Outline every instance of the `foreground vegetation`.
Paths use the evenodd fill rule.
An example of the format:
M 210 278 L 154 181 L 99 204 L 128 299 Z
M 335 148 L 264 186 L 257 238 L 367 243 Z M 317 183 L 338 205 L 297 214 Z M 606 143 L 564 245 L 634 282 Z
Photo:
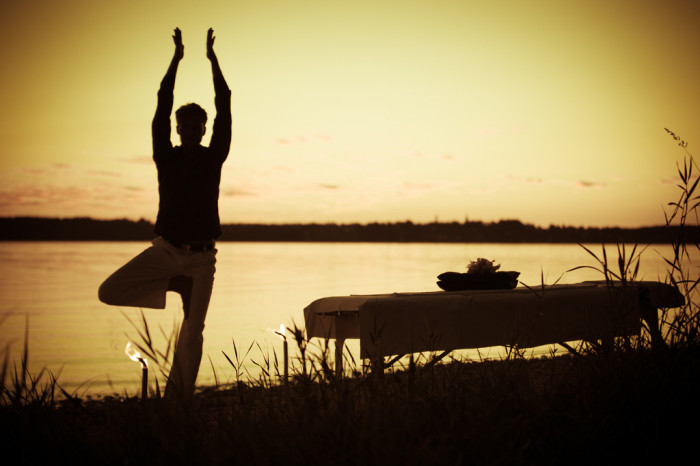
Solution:
M 198 394 L 191 404 L 174 406 L 163 400 L 126 399 L 87 403 L 75 401 L 50 410 L 45 406 L 8 407 L 3 410 L 0 427 L 4 449 L 22 460 L 130 464 L 581 464 L 604 460 L 634 462 L 655 459 L 667 461 L 694 454 L 698 414 L 697 391 L 700 381 L 700 359 L 695 348 L 656 354 L 640 351 L 595 356 L 474 363 L 456 362 L 381 376 L 347 379 L 338 383 L 298 378 L 287 386 L 264 387 L 254 383 L 217 391 L 212 389 Z
M 535 360 L 513 347 L 504 361 L 476 361 L 454 360 L 431 366 L 429 354 L 386 374 L 364 374 L 354 365 L 353 376 L 338 381 L 332 376 L 327 342 L 310 349 L 300 329 L 292 331 L 299 356 L 291 367 L 289 383 L 281 382 L 281 362 L 276 354 L 262 359 L 259 376 L 246 375 L 242 365 L 251 352 L 226 351 L 235 383 L 231 386 L 206 388 L 187 403 L 176 403 L 156 397 L 152 399 L 124 398 L 98 401 L 83 400 L 62 391 L 53 373 L 28 373 L 26 344 L 23 360 L 13 364 L 5 357 L 0 388 L 0 436 L 7 460 L 123 464 L 577 464 L 619 461 L 625 464 L 674 463 L 694 457 L 700 411 L 700 320 L 696 264 L 689 264 L 689 248 L 700 247 L 683 236 L 688 224 L 698 225 L 697 166 L 682 140 L 671 133 L 685 152 L 679 169 L 680 200 L 670 203 L 665 222 L 675 226 L 674 257 L 667 258 L 670 281 L 687 297 L 681 309 L 662 310 L 659 317 L 666 346 L 652 348 L 647 330 L 641 336 L 617 341 L 613 348 L 585 343 L 563 354 Z M 619 248 L 618 260 L 609 263 L 607 253 L 596 255 L 596 266 L 607 280 L 633 281 L 639 254 L 628 256 Z M 140 348 L 166 373 L 170 351 L 152 348 L 145 324 Z

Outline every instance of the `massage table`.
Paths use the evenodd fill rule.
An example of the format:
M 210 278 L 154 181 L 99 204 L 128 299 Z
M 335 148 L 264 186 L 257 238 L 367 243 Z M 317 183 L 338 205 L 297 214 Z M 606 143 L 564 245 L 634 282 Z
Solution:
M 647 281 L 628 283 L 595 281 L 581 283 L 493 290 L 444 291 L 324 297 L 313 301 L 304 310 L 307 338 L 335 339 L 335 375 L 342 375 L 342 353 L 346 339 L 360 339 L 360 358 L 372 360 L 375 368 L 390 365 L 404 355 L 422 352 L 443 352 L 441 357 L 454 350 L 501 346 L 524 348 L 575 341 L 612 341 L 613 337 L 640 335 L 642 320 L 646 323 L 654 346 L 664 344 L 658 325 L 658 310 L 683 306 L 685 300 L 675 287 L 664 283 Z M 390 363 L 383 362 L 386 356 L 395 356 Z

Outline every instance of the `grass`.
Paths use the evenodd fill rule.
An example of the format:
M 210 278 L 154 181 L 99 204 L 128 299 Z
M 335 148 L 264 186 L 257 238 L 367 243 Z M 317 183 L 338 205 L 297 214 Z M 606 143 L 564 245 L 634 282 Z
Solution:
M 25 460 L 38 461 L 60 458 L 62 462 L 88 462 L 155 464 L 383 464 L 581 464 L 605 458 L 630 461 L 661 457 L 667 460 L 693 449 L 697 418 L 697 389 L 700 378 L 700 360 L 695 349 L 658 354 L 640 351 L 614 355 L 476 362 L 459 361 L 376 376 L 350 378 L 339 382 L 315 380 L 297 375 L 289 385 L 264 386 L 250 381 L 224 390 L 209 389 L 197 395 L 189 405 L 172 405 L 162 398 L 142 402 L 136 398 L 91 402 L 70 401 L 53 408 L 33 406 L 4 410 L 0 429 L 5 446 Z
M 668 259 L 669 281 L 680 288 L 687 300 L 681 309 L 660 311 L 666 351 L 652 351 L 647 333 L 638 338 L 617 342 L 613 350 L 582 344 L 563 356 L 529 359 L 521 349 L 513 347 L 504 361 L 449 359 L 434 365 L 428 364 L 432 355 L 418 355 L 416 360 L 386 374 L 365 374 L 353 359 L 345 361 L 353 375 L 342 380 L 334 379 L 328 341 L 310 345 L 300 327 L 289 328 L 288 340 L 297 346 L 288 383 L 281 383 L 282 362 L 278 354 L 256 344 L 223 350 L 234 381 L 230 386 L 215 385 L 200 392 L 188 403 L 176 405 L 157 396 L 145 401 L 130 397 L 90 401 L 62 391 L 54 375 L 44 371 L 32 376 L 27 369 L 27 334 L 22 361 L 12 366 L 5 351 L 0 390 L 0 436 L 8 460 L 124 464 L 584 464 L 617 461 L 627 463 L 675 462 L 693 453 L 699 429 L 700 345 L 697 272 L 688 252 L 699 245 L 685 241 L 682 227 L 674 241 L 674 256 Z M 685 143 L 671 133 L 684 151 L 684 161 L 679 166 L 679 200 L 668 205 L 666 224 L 698 224 L 697 166 Z M 601 254 L 588 250 L 606 280 L 635 281 L 640 251 L 618 247 L 618 261 L 610 262 L 604 246 Z M 160 351 L 154 348 L 146 320 L 133 324 L 139 333 L 139 349 L 160 367 L 162 378 L 167 374 L 173 344 Z M 245 367 L 248 360 L 259 369 L 254 376 Z M 58 393 L 65 401 L 55 400 Z

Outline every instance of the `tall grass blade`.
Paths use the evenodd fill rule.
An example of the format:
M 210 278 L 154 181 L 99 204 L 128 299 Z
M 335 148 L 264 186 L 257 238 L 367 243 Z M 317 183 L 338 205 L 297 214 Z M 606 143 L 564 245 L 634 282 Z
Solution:
M 219 382 L 218 378 L 217 373 L 212 360 L 210 356 L 208 356 L 208 358 L 212 371 L 214 379 L 215 387 L 218 391 L 220 385 Z

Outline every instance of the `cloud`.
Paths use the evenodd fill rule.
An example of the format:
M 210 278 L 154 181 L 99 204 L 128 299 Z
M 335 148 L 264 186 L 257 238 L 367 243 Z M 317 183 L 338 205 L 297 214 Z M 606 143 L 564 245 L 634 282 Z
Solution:
M 600 181 L 580 179 L 576 180 L 558 179 L 555 178 L 551 179 L 546 179 L 539 177 L 525 177 L 514 175 L 509 175 L 505 177 L 506 181 L 506 184 L 517 183 L 544 185 L 553 185 L 585 189 L 593 188 L 604 189 L 608 187 L 608 183 Z
M 107 217 L 114 215 L 124 215 L 145 216 L 150 215 L 157 204 L 157 194 L 154 189 L 148 189 L 138 186 L 125 186 L 99 182 L 80 185 L 34 184 L 18 184 L 0 189 L 0 216 L 84 216 Z
M 531 176 L 507 175 L 500 178 L 492 179 L 488 180 L 484 179 L 471 184 L 468 188 L 468 193 L 476 195 L 489 195 L 499 191 L 517 189 L 526 186 L 557 187 L 572 189 L 609 189 L 609 184 L 605 182 L 592 180 L 580 179 L 576 180 L 568 179 L 546 178 Z
M 494 187 L 473 187 L 468 190 L 468 193 L 474 195 L 487 195 L 496 192 L 496 188 Z
M 104 170 L 90 170 L 86 172 L 86 173 L 90 175 L 99 176 L 112 177 L 119 178 L 123 177 L 123 174 L 119 172 Z
M 503 132 L 503 129 L 498 127 L 492 126 L 494 127 L 479 127 L 474 130 L 474 134 L 480 139 L 484 139 L 494 137 Z
M 220 192 L 222 196 L 227 197 L 251 196 L 257 196 L 258 194 L 254 192 L 249 190 L 245 190 L 237 188 L 222 188 Z
M 39 175 L 37 176 L 49 174 L 49 170 L 45 168 L 22 168 L 21 170 L 22 174 L 31 175 Z
M 607 184 L 602 182 L 586 180 L 578 180 L 573 184 L 577 187 L 582 188 L 597 188 L 602 189 L 607 188 Z
M 79 199 L 85 199 L 89 193 L 84 189 L 72 186 L 68 187 L 63 187 L 48 185 L 39 186 L 35 185 L 16 186 L 0 192 L 0 205 L 2 208 L 16 206 L 36 206 L 61 203 Z
M 662 184 L 675 185 L 682 184 L 682 180 L 681 180 L 680 176 L 676 176 L 672 177 L 668 177 L 660 179 L 659 182 Z M 696 182 L 698 178 L 698 176 L 692 176 L 694 177 L 690 178 L 688 183 L 692 186 L 692 184 Z
M 151 212 L 157 204 L 156 184 L 146 171 L 127 166 L 123 158 L 120 165 L 96 163 L 76 164 L 54 163 L 36 167 L 12 169 L 0 172 L 0 216 L 92 216 L 103 217 L 119 213 L 128 214 L 129 211 L 136 211 L 142 216 Z

